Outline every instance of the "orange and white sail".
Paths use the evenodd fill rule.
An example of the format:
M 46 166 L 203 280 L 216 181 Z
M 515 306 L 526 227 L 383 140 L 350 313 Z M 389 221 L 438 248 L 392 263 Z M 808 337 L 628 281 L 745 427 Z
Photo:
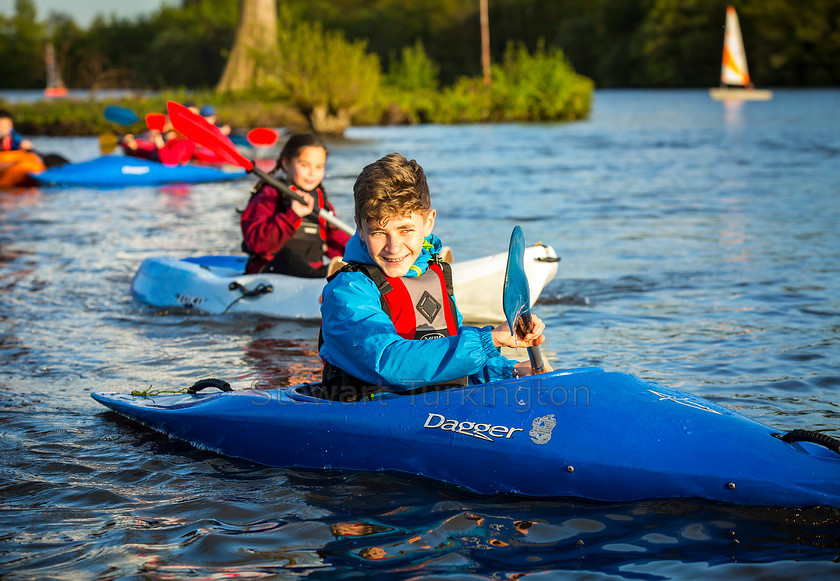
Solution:
M 772 91 L 766 89 L 758 90 L 753 88 L 747 65 L 744 46 L 737 14 L 733 6 L 727 6 L 721 74 L 721 86 L 709 89 L 711 97 L 715 100 L 724 101 L 764 101 L 772 98 Z
M 737 14 L 734 6 L 728 6 L 726 12 L 725 33 L 721 74 L 721 83 L 729 85 L 749 86 L 750 80 L 744 46 Z

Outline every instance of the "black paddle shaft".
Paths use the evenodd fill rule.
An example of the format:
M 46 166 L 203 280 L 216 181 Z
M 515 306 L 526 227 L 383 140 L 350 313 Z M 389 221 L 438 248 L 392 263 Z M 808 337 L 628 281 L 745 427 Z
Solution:
M 274 177 L 258 168 L 254 165 L 250 172 L 276 188 L 288 197 L 305 205 L 305 200 L 298 194 Z M 323 218 L 328 222 L 337 228 L 351 235 L 354 235 L 355 230 L 340 220 L 330 212 L 323 211 L 316 203 L 313 208 L 314 214 Z
M 538 346 L 534 346 L 527 349 L 531 366 L 534 373 L 542 373 L 544 370 L 544 364 L 540 349 Z M 532 325 L 532 319 L 530 311 L 525 310 L 518 319 L 517 333 L 524 337 L 530 330 Z

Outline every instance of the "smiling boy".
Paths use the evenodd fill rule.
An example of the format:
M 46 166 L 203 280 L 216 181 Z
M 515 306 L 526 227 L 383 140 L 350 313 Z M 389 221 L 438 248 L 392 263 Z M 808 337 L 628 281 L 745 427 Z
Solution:
M 354 200 L 357 231 L 346 246 L 344 260 L 349 263 L 331 279 L 323 293 L 320 355 L 324 362 L 323 389 L 327 398 L 340 401 L 355 401 L 372 393 L 385 390 L 404 392 L 419 389 L 461 386 L 531 374 L 529 362 L 518 363 L 500 355 L 500 346 L 526 346 L 542 344 L 544 324 L 536 316 L 529 334 L 515 342 L 506 322 L 495 328 L 464 326 L 454 300 L 449 265 L 439 259 L 442 243 L 432 232 L 437 214 L 431 207 L 429 190 L 422 167 L 399 154 L 392 153 L 365 167 L 354 184 Z

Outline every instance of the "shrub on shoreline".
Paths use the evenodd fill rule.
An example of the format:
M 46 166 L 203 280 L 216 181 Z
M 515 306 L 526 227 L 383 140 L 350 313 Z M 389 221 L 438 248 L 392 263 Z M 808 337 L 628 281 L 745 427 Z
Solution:
M 501 63 L 492 67 L 492 84 L 486 87 L 478 77 L 462 78 L 450 87 L 438 90 L 434 71 L 420 44 L 404 53 L 402 62 L 396 64 L 390 73 L 391 82 L 382 84 L 372 99 L 366 97 L 366 105 L 354 111 L 351 121 L 356 125 L 386 125 L 390 124 L 571 121 L 587 118 L 591 107 L 594 82 L 573 70 L 561 50 L 539 43 L 532 55 L 523 45 L 509 44 Z M 123 133 L 144 131 L 144 114 L 164 111 L 168 100 L 215 105 L 219 120 L 240 131 L 259 126 L 282 127 L 298 130 L 309 127 L 311 113 L 296 100 L 279 98 L 275 87 L 235 93 L 195 92 L 176 90 L 106 102 L 91 99 L 46 101 L 14 105 L 0 104 L 14 111 L 16 126 L 21 133 L 28 135 L 94 135 L 108 132 Z M 134 110 L 142 121 L 128 127 L 119 126 L 105 120 L 102 112 L 109 103 Z
M 198 93 L 181 90 L 159 93 L 155 95 L 104 101 L 89 99 L 55 99 L 36 102 L 11 104 L 0 101 L 0 106 L 14 112 L 16 130 L 25 135 L 71 136 L 96 135 L 107 133 L 137 133 L 146 130 L 144 119 L 146 114 L 165 112 L 167 101 L 172 100 L 182 103 L 212 104 L 216 107 L 218 119 L 236 129 L 247 130 L 256 126 L 285 127 L 300 129 L 307 127 L 306 119 L 294 108 L 286 104 L 269 99 L 255 91 L 244 94 L 220 94 L 210 91 Z M 137 123 L 127 126 L 115 124 L 105 119 L 104 110 L 107 105 L 115 105 L 127 108 L 135 112 L 140 119 Z

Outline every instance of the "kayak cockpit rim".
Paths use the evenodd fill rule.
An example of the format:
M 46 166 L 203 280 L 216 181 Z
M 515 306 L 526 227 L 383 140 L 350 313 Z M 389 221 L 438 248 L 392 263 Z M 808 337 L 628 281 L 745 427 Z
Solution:
M 321 382 L 311 382 L 285 388 L 280 388 L 281 391 L 285 391 L 290 399 L 303 402 L 320 402 L 327 401 L 349 405 L 357 404 L 361 401 L 367 401 L 400 398 L 422 395 L 431 391 L 446 391 L 455 392 L 460 391 L 464 392 L 481 388 L 483 384 L 470 385 L 463 387 L 449 387 L 439 390 L 430 390 L 426 392 L 385 390 L 372 394 L 365 400 L 343 402 L 328 400 L 323 397 L 320 387 Z M 597 367 L 583 367 L 579 368 L 557 370 L 544 375 L 554 377 L 559 377 L 583 373 L 605 373 L 604 369 Z M 498 381 L 493 383 L 501 386 L 511 382 L 521 382 L 521 378 L 509 378 L 511 379 Z M 539 375 L 533 377 L 539 380 Z

